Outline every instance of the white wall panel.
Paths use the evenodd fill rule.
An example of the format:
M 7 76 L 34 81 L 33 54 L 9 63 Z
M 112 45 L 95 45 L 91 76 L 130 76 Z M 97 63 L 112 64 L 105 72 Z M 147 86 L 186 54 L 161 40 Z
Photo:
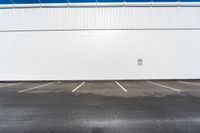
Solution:
M 80 29 L 141 29 L 150 28 L 148 29 L 157 28 L 200 28 L 200 7 L 123 7 L 115 7 L 113 8 L 39 8 L 17 9 L 0 9 L 0 31 L 15 30 L 57 30 Z
M 200 40 L 200 8 L 196 7 L 120 7 L 108 8 L 38 8 L 16 9 L 0 9 L 0 80 L 91 80 L 114 79 L 195 79 L 200 78 L 200 60 L 199 44 Z M 143 66 L 138 66 L 137 59 L 143 59 L 144 62 Z
M 72 80 L 119 79 L 190 79 L 200 78 L 200 60 L 199 44 L 200 40 L 199 36 L 200 32 L 199 30 L 124 30 L 101 30 L 95 31 L 72 31 L 30 32 L 0 32 L 0 80 Z M 142 58 L 144 62 L 143 66 L 137 66 L 137 58 Z

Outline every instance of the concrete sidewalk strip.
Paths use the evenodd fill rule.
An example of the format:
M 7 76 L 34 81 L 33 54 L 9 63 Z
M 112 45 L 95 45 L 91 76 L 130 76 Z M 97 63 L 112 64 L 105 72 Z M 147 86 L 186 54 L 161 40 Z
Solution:
M 123 91 L 127 92 L 127 91 L 119 82 L 115 81 L 115 82 Z
M 171 87 L 160 84 L 150 81 L 147 81 L 148 83 L 158 86 L 169 89 L 175 91 L 180 92 L 181 90 Z
M 4 87 L 8 87 L 18 85 L 23 84 L 23 82 L 18 83 L 10 84 L 9 84 L 1 86 L 0 87 L 0 88 Z
M 36 89 L 47 86 L 53 84 L 54 84 L 54 82 L 50 82 L 52 83 L 49 83 L 38 86 L 27 89 L 22 90 L 18 91 L 20 93 L 32 90 Z
M 182 81 L 178 81 L 178 82 L 186 84 L 193 85 L 200 86 L 200 83 L 194 83 Z
M 76 88 L 71 91 L 74 92 L 78 89 L 87 82 L 82 82 L 81 84 L 76 87 Z

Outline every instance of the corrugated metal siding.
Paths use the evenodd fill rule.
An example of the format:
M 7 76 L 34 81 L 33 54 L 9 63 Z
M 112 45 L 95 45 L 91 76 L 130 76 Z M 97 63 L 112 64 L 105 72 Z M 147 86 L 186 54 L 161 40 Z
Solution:
M 157 29 L 162 28 L 200 28 L 200 7 L 123 7 L 116 7 L 114 8 L 42 8 L 20 9 L 0 9 L 0 31 L 15 30 L 57 30 L 80 29 L 144 29 L 148 28 L 152 29 L 153 28 Z

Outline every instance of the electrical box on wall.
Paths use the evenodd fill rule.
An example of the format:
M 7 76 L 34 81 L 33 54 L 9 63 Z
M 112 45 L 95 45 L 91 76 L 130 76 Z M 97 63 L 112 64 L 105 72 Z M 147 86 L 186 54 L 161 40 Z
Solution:
M 143 59 L 138 59 L 137 62 L 139 66 L 142 66 L 143 64 Z

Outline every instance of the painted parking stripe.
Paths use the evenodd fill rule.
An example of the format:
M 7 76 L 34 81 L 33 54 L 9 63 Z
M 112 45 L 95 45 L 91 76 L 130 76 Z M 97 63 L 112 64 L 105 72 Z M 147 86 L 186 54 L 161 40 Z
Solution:
M 123 91 L 127 92 L 127 91 L 119 82 L 115 81 L 115 82 Z
M 180 92 L 181 90 L 167 86 L 160 84 L 150 81 L 147 81 L 148 83 L 159 86 L 165 88 L 175 91 Z
M 81 84 L 76 87 L 76 88 L 71 91 L 74 92 L 80 88 L 80 87 L 86 83 L 87 82 L 82 82 Z
M 49 83 L 38 86 L 27 89 L 21 90 L 17 92 L 21 92 L 19 93 L 24 92 L 36 89 L 47 86 L 53 84 L 54 84 L 54 82 L 50 82 L 52 83 Z
M 5 87 L 13 86 L 23 84 L 23 82 L 21 82 L 19 83 L 10 84 L 6 85 L 0 86 L 0 88 Z
M 181 83 L 193 85 L 200 86 L 200 83 L 194 83 L 182 81 L 177 81 Z

